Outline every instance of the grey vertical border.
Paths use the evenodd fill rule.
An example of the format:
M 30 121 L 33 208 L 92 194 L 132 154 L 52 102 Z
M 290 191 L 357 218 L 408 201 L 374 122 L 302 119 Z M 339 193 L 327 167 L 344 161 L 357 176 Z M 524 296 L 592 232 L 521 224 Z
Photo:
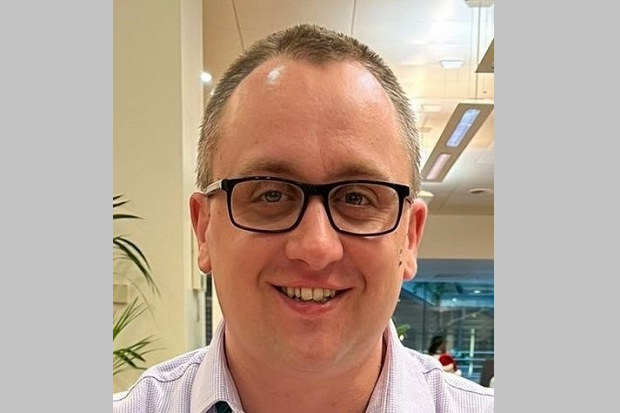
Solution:
M 0 100 L 2 111 L 0 126 L 0 183 L 2 190 L 2 279 L 0 313 L 2 328 L 3 375 L 9 378 L 3 389 L 9 410 L 45 411 L 109 411 L 110 380 L 109 335 L 110 276 L 109 243 L 110 227 L 109 208 L 112 130 L 112 2 L 56 1 L 2 2 L 0 9 L 0 49 L 3 55 L 0 70 Z
M 495 76 L 499 99 L 495 107 L 495 213 L 496 335 L 495 345 L 497 405 L 510 405 L 509 411 L 585 411 L 591 409 L 594 402 L 604 410 L 614 410 L 616 402 L 605 402 L 615 393 L 600 390 L 608 388 L 598 380 L 609 370 L 598 349 L 607 348 L 616 320 L 614 274 L 619 274 L 614 241 L 606 242 L 604 233 L 615 234 L 618 226 L 616 202 L 605 198 L 615 183 L 603 182 L 613 176 L 614 152 L 605 149 L 615 138 L 615 126 L 604 122 L 618 119 L 611 106 L 591 105 L 617 95 L 617 70 L 605 64 L 599 51 L 609 52 L 618 48 L 610 31 L 617 26 L 611 6 L 593 7 L 587 4 L 547 2 L 531 7 L 515 2 L 499 2 L 496 7 Z M 601 197 L 597 187 L 605 191 Z

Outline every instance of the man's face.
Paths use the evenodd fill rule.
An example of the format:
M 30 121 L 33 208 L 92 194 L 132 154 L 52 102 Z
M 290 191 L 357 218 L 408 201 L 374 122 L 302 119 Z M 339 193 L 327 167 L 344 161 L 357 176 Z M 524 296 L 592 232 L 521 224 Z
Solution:
M 220 191 L 206 198 L 196 194 L 192 199 L 192 212 L 199 245 L 199 266 L 204 271 L 212 271 L 220 304 L 226 321 L 226 348 L 240 349 L 264 360 L 304 371 L 329 368 L 337 363 L 353 365 L 380 345 L 382 333 L 394 310 L 403 279 L 410 279 L 416 272 L 415 260 L 426 212 L 424 204 L 405 202 L 403 214 L 396 232 L 378 237 L 358 237 L 338 233 L 332 228 L 320 197 L 311 198 L 301 222 L 293 231 L 279 234 L 263 234 L 248 232 L 234 227 L 228 216 L 225 191 Z M 405 155 L 394 108 L 382 87 L 366 69 L 354 62 L 332 63 L 321 66 L 302 61 L 271 60 L 257 68 L 240 84 L 227 105 L 212 166 L 215 179 L 265 175 L 318 184 L 350 179 L 370 179 L 409 184 L 410 166 Z M 335 297 L 323 303 L 291 299 L 282 290 L 286 287 L 337 291 Z

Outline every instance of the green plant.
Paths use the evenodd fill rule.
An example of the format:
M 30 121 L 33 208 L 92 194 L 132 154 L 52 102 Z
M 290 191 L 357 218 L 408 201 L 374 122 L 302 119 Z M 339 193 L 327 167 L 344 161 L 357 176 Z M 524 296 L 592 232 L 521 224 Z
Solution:
M 141 290 L 135 276 L 143 280 L 153 293 L 160 293 L 152 276 L 149 262 L 138 245 L 125 235 L 113 235 L 113 279 L 120 277 L 124 279 L 137 290 L 140 294 L 124 307 L 113 314 L 113 376 L 123 371 L 130 369 L 144 370 L 145 355 L 153 350 L 152 345 L 156 340 L 153 335 L 140 339 L 129 345 L 119 347 L 115 345 L 117 338 L 138 318 L 149 308 L 146 297 Z M 123 199 L 123 195 L 115 195 L 113 199 L 113 224 L 121 220 L 133 220 L 142 218 L 130 213 L 117 212 L 120 207 L 128 203 L 128 200 Z M 132 272 L 132 268 L 138 270 Z
M 408 324 L 402 324 L 397 326 L 396 327 L 397 333 L 399 338 L 401 341 L 406 338 L 407 338 L 407 334 L 408 330 L 412 327 Z
M 397 335 L 401 341 L 407 338 L 407 333 L 410 328 L 411 328 L 410 324 L 404 323 L 406 324 L 397 324 L 396 318 L 393 315 L 392 320 L 396 327 Z

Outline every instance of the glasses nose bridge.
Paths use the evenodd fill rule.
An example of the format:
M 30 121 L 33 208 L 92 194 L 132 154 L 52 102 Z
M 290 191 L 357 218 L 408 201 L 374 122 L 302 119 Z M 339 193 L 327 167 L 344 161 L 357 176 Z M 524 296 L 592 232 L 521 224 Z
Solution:
M 300 185 L 305 198 L 304 201 L 305 207 L 309 202 L 310 198 L 314 196 L 318 196 L 322 198 L 322 202 L 328 214 L 330 213 L 329 208 L 329 194 L 333 186 L 329 184 L 318 185 L 312 184 L 304 184 Z
M 317 196 L 321 198 L 326 214 L 332 226 L 335 226 L 331 214 L 329 203 L 329 194 L 333 188 L 333 185 L 329 184 L 300 184 L 299 186 L 304 194 L 304 198 L 301 212 L 300 213 L 299 220 L 303 219 L 310 201 L 311 197 Z

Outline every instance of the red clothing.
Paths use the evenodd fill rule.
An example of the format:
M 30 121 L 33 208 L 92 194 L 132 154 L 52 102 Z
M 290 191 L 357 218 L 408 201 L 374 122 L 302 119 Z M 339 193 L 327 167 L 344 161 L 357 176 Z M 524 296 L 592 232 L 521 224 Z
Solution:
M 459 368 L 454 357 L 453 357 L 447 353 L 442 353 L 444 354 L 439 354 L 435 355 L 441 364 L 444 368 L 445 371 L 449 371 L 452 373 L 456 372 Z

